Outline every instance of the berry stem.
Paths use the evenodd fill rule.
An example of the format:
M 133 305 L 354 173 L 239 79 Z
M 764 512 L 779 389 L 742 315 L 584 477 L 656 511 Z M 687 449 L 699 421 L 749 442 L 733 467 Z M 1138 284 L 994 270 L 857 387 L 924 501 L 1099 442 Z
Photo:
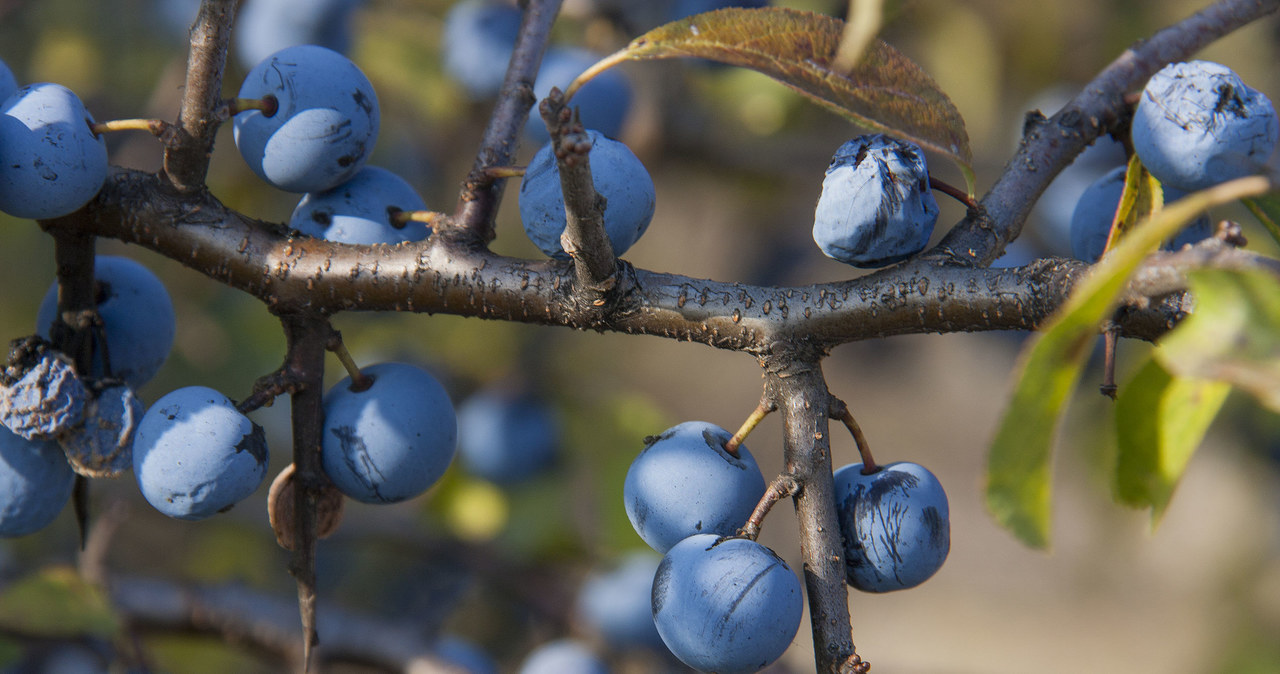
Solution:
M 725 443 L 724 448 L 728 453 L 736 457 L 740 447 L 747 437 L 766 416 L 777 409 L 776 404 L 762 400 L 731 438 Z
M 113 120 L 91 124 L 90 128 L 95 135 L 100 135 L 106 133 L 130 130 L 138 130 L 145 131 L 157 137 L 162 135 L 170 126 L 168 122 L 156 119 L 140 119 L 131 119 Z
M 411 211 L 397 210 L 391 214 L 390 219 L 392 226 L 398 228 L 402 228 L 410 222 L 421 222 L 430 225 L 448 216 L 443 213 L 432 211 Z
M 1120 330 L 1118 324 L 1113 321 L 1107 321 L 1103 326 L 1104 360 L 1103 382 L 1100 387 L 1100 392 L 1114 401 L 1117 396 L 1117 387 L 1115 378 L 1116 352 Z
M 359 392 L 367 390 L 373 385 L 374 379 L 362 372 L 346 348 L 339 331 L 333 330 L 325 348 L 335 354 L 352 380 L 350 391 Z
M 841 421 L 851 433 L 857 446 L 863 465 L 861 473 L 867 475 L 874 473 L 880 469 L 871 452 L 869 444 L 862 430 L 846 404 L 842 401 L 833 398 L 831 418 Z
M 977 201 L 965 191 L 935 177 L 930 174 L 929 183 L 931 188 L 955 199 L 972 211 L 978 209 L 979 205 Z
M 770 484 L 745 524 L 739 531 L 739 535 L 754 541 L 757 539 L 764 519 L 776 503 L 797 493 L 801 487 L 792 474 L 784 473 L 777 476 Z
M 278 101 L 274 95 L 267 95 L 260 99 L 244 98 L 237 98 L 231 99 L 226 102 L 226 106 L 229 116 L 234 116 L 243 112 L 255 110 L 260 111 L 267 117 L 272 117 L 278 110 Z

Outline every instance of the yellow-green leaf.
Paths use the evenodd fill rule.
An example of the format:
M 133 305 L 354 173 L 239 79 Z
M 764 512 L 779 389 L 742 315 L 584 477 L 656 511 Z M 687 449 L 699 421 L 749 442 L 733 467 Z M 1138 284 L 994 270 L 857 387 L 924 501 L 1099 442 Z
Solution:
M 1210 379 L 1228 382 L 1252 394 L 1263 404 L 1275 411 L 1280 411 L 1280 283 L 1272 274 L 1258 270 L 1221 270 L 1203 269 L 1188 273 L 1189 286 L 1196 302 L 1194 313 L 1163 339 L 1157 357 L 1169 371 L 1180 376 Z
M 1271 187 L 1265 178 L 1255 176 L 1232 181 L 1184 197 L 1138 225 L 1080 281 L 1072 295 L 1044 327 L 1021 357 L 1012 397 L 997 430 L 988 458 L 986 502 L 995 519 L 1028 545 L 1040 548 L 1048 546 L 1051 496 L 1050 461 L 1053 435 L 1066 401 L 1079 376 L 1101 321 L 1112 313 L 1129 277 L 1147 254 L 1208 208 L 1242 198 L 1264 193 Z
M 1152 357 L 1121 390 L 1116 405 L 1116 424 L 1118 449 L 1114 488 L 1117 499 L 1128 506 L 1152 508 L 1152 527 L 1158 524 L 1188 463 L 1229 394 L 1231 386 L 1222 382 L 1173 376 Z
M 773 7 L 756 9 L 728 8 L 689 17 L 651 30 L 582 73 L 566 90 L 567 96 L 602 71 L 625 61 L 689 57 L 696 57 L 756 70 L 803 94 L 824 107 L 870 129 L 903 138 L 956 161 L 964 173 L 971 196 L 974 191 L 971 150 L 962 117 L 949 98 L 918 65 L 882 41 L 871 40 L 853 71 L 839 72 L 834 66 L 845 23 L 834 17 L 792 9 Z
M 1130 158 L 1126 171 L 1125 183 L 1117 210 L 1115 214 L 1105 250 L 1113 248 L 1119 238 L 1135 227 L 1137 223 L 1161 210 L 1163 206 L 1163 192 L 1160 183 L 1149 173 L 1135 154 Z
M 1276 242 L 1280 244 L 1280 194 L 1273 193 L 1254 198 L 1248 198 L 1241 200 L 1245 205 L 1265 227 Z
M 0 596 L 0 627 L 24 633 L 32 633 L 52 637 L 95 636 L 108 639 L 114 636 L 118 628 L 117 620 L 103 592 L 85 581 L 70 567 L 51 567 L 21 579 L 6 588 Z

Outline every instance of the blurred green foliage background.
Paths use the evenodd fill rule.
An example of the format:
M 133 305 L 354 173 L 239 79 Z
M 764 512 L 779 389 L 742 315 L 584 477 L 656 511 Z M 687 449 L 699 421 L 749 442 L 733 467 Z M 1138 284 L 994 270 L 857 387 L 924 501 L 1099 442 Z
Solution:
M 1048 556 L 1024 550 L 985 516 L 978 493 L 985 448 L 1006 395 L 1020 335 L 983 334 L 904 337 L 840 347 L 826 363 L 830 388 L 850 404 L 882 461 L 913 460 L 929 466 L 949 489 L 953 512 L 951 558 L 937 577 L 911 592 L 850 598 L 859 653 L 884 672 L 1257 672 L 1280 671 L 1280 509 L 1277 500 L 1280 424 L 1241 397 L 1215 426 L 1158 532 L 1148 532 L 1145 516 L 1109 502 L 1109 477 L 1096 469 L 1110 452 L 1109 403 L 1085 385 L 1067 419 L 1059 462 L 1055 552 Z M 320 548 L 321 607 L 338 606 L 469 638 L 510 668 L 535 644 L 563 634 L 591 635 L 572 615 L 571 602 L 584 574 L 643 546 L 622 512 L 621 482 L 644 437 L 691 418 L 736 428 L 759 400 L 759 368 L 746 356 L 662 340 L 439 316 L 347 314 L 334 319 L 359 363 L 406 358 L 436 371 L 458 403 L 487 383 L 523 373 L 558 406 L 566 423 L 562 459 L 551 473 L 504 491 L 456 468 L 426 496 L 398 506 L 374 507 L 349 502 L 344 526 Z M 745 283 L 795 285 L 848 278 L 852 270 L 823 257 L 809 238 L 812 210 L 831 151 L 860 131 L 756 73 L 656 61 L 622 67 L 636 88 L 636 103 L 623 136 L 654 174 L 659 202 L 653 226 L 626 258 L 642 268 Z M 1200 2 L 1179 0 L 904 0 L 889 2 L 883 38 L 918 61 L 952 97 L 969 126 L 981 194 L 1013 152 L 1025 112 L 1055 91 L 1073 91 L 1140 37 L 1199 8 Z M 158 0 L 0 0 L 0 55 L 22 82 L 58 81 L 78 92 L 97 119 L 175 117 L 185 61 L 185 33 L 164 22 Z M 439 48 L 445 0 L 366 0 L 357 13 L 352 57 L 371 77 L 381 101 L 384 125 L 373 161 L 409 179 L 433 209 L 452 211 L 491 104 L 471 101 L 441 70 Z M 201 523 L 172 522 L 148 507 L 127 477 L 93 483 L 93 512 L 119 518 L 103 563 L 110 572 L 206 584 L 237 584 L 289 600 L 295 587 L 265 519 L 265 488 L 230 512 Z M 178 313 L 178 343 L 160 375 L 140 392 L 146 401 L 184 385 L 210 385 L 238 400 L 284 356 L 279 325 L 258 302 L 145 250 L 104 240 L 98 250 L 139 259 L 165 279 Z M 0 334 L 14 339 L 32 331 L 37 306 L 53 278 L 52 243 L 33 223 L 0 215 Z M 5 598 L 21 579 L 77 562 L 77 535 L 70 508 L 46 531 L 0 544 L 0 662 L 19 662 L 30 645 L 16 636 L 29 607 L 4 611 Z M 233 644 L 185 635 L 146 635 L 140 643 L 158 672 L 272 671 L 280 665 Z M 245 169 L 226 129 L 218 141 L 209 183 L 212 193 L 239 212 L 274 221 L 286 221 L 298 197 L 271 189 Z M 1280 100 L 1276 23 L 1271 19 L 1234 34 L 1198 56 L 1228 64 L 1274 100 Z M 590 0 L 568 1 L 554 39 L 612 52 L 634 36 L 592 15 Z M 148 135 L 119 134 L 107 139 L 114 165 L 158 170 L 161 146 Z M 513 181 L 499 219 L 495 251 L 520 257 L 540 256 L 520 230 Z M 761 538 L 800 570 L 794 516 L 783 506 L 771 514 Z M 288 402 L 253 415 L 269 431 L 273 475 L 288 463 Z M 779 422 L 769 418 L 748 441 L 768 477 L 781 469 Z M 1034 254 L 1062 254 L 1044 217 L 1026 225 Z M 799 673 L 812 668 L 807 620 L 783 665 Z M 844 1 L 795 0 L 776 4 L 840 14 Z M 955 203 L 942 199 L 938 237 L 964 214 Z M 857 460 L 851 439 L 836 436 L 836 464 Z M 232 59 L 224 89 L 233 95 L 246 68 Z M 654 661 L 617 660 L 623 671 L 647 671 Z M 937 161 L 934 172 L 960 184 L 954 167 Z M 1125 343 L 1120 354 L 1133 353 L 1149 347 Z M 333 360 L 330 382 L 344 374 Z

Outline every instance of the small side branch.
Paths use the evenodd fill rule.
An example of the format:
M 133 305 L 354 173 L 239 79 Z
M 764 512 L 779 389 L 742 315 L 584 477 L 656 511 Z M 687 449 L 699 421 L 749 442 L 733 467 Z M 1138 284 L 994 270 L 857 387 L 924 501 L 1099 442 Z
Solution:
M 164 158 L 164 173 L 180 191 L 189 192 L 204 189 L 215 136 L 221 121 L 217 113 L 221 105 L 221 92 L 228 47 L 239 0 L 203 0 L 190 36 L 190 50 L 188 55 L 187 74 L 176 131 L 167 146 Z
M 480 145 L 475 162 L 464 184 L 454 216 L 441 224 L 459 229 L 486 244 L 495 238 L 494 221 L 506 181 L 491 173 L 491 167 L 510 166 L 513 162 L 522 132 L 535 98 L 532 88 L 548 41 L 552 25 L 559 12 L 561 0 L 527 0 L 521 25 L 498 100 Z M 449 233 L 437 227 L 437 235 L 448 237 Z
M 770 484 L 744 526 L 739 530 L 739 534 L 752 540 L 757 540 L 764 519 L 776 503 L 782 499 L 793 496 L 799 492 L 800 486 L 792 475 L 784 473 L 777 476 Z
M 602 295 L 614 286 L 617 262 L 604 227 L 605 200 L 595 189 L 590 166 L 591 141 L 575 111 L 568 107 L 562 91 L 554 89 L 540 105 L 540 114 L 547 125 L 555 155 L 566 214 L 566 226 L 560 240 L 563 249 L 574 259 L 577 287 L 591 303 L 599 304 Z

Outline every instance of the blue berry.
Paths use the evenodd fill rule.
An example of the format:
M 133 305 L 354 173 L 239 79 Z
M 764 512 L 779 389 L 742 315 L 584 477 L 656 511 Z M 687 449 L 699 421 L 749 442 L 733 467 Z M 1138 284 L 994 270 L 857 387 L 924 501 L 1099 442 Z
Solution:
M 498 669 L 491 656 L 475 645 L 461 638 L 453 636 L 442 636 L 435 644 L 435 655 L 441 660 L 461 670 L 458 674 L 498 674 Z
M 1072 257 L 1088 262 L 1095 262 L 1102 255 L 1123 192 L 1127 168 L 1120 165 L 1099 178 L 1082 193 L 1072 213 L 1070 230 Z M 1208 217 L 1203 215 L 1190 223 L 1173 239 L 1163 247 L 1168 250 L 1176 250 L 1187 244 L 1197 242 L 1213 235 L 1213 228 Z M 1185 196 L 1185 192 L 1173 187 L 1163 186 L 1165 203 L 1170 203 Z
M 0 427 L 0 537 L 13 537 L 25 535 L 42 529 L 55 519 L 70 497 L 74 479 L 74 474 L 57 444 L 49 441 L 28 441 Z
M 234 403 L 218 391 L 202 386 L 190 386 L 172 391 L 159 399 L 146 412 L 136 431 L 133 449 L 133 470 L 142 494 L 153 507 L 168 516 L 186 520 L 203 519 L 228 509 L 254 492 L 265 479 L 268 455 L 263 429 L 237 410 Z
M 945 492 L 934 475 L 917 463 L 897 462 L 881 466 L 871 475 L 862 475 L 863 463 L 845 465 L 834 473 L 836 506 L 846 560 L 846 579 L 849 585 L 866 592 L 885 592 L 913 587 L 932 577 L 945 561 L 950 548 L 949 506 Z
M 27 440 L 50 440 L 67 431 L 83 420 L 88 391 L 77 375 L 71 362 L 64 356 L 52 350 L 45 350 L 31 363 L 14 365 L 10 370 L 18 369 L 22 372 L 6 372 L 0 387 L 0 421 L 9 430 Z
M 290 226 L 308 235 L 333 241 L 352 244 L 392 244 L 425 239 L 432 231 L 425 223 L 414 221 L 399 225 L 393 221 L 393 216 L 400 211 L 425 211 L 427 206 L 411 185 L 392 172 L 376 166 L 365 166 L 353 178 L 327 191 L 305 194 L 291 215 Z
M 0 103 L 2 103 L 13 94 L 17 91 L 18 87 L 16 79 L 11 70 L 3 60 L 0 60 Z
M 253 0 L 245 4 L 238 16 L 234 35 L 239 59 L 245 68 L 251 68 L 281 49 L 306 44 L 318 45 L 344 54 L 349 50 L 352 40 L 353 15 L 361 0 Z
M 733 436 L 722 428 L 706 422 L 690 421 L 675 426 L 656 437 L 646 438 L 646 445 L 629 468 L 624 484 L 624 499 L 627 515 L 641 538 L 658 552 L 664 553 L 684 538 L 699 533 L 731 535 L 744 525 L 766 490 L 764 478 L 752 455 L 745 446 L 740 446 L 736 457 L 725 451 L 724 444 Z
M 247 99 L 275 98 L 278 108 L 270 117 L 257 109 L 236 114 L 234 125 L 235 143 L 249 167 L 263 179 L 282 190 L 301 193 L 326 191 L 352 178 L 365 164 L 374 147 L 380 124 L 378 101 L 371 83 L 355 64 L 338 52 L 316 45 L 299 45 L 278 51 L 255 66 L 247 75 L 238 96 Z
M 676 0 L 672 3 L 669 13 L 669 20 L 674 21 L 698 14 L 726 8 L 761 8 L 770 5 L 769 0 Z
M 150 270 L 130 258 L 100 255 L 96 257 L 94 273 L 98 283 L 97 312 L 102 321 L 106 345 L 96 344 L 92 377 L 99 378 L 109 376 L 120 379 L 136 390 L 153 377 L 168 357 L 175 337 L 176 325 L 173 305 L 163 283 Z M 36 330 L 42 336 L 48 338 L 57 313 L 57 283 L 48 289 L 38 312 Z M 111 368 L 107 373 L 108 360 Z
M 576 612 L 583 622 L 602 637 L 611 648 L 621 650 L 642 648 L 666 650 L 653 620 L 651 602 L 653 581 L 662 558 L 650 552 L 640 552 L 627 556 L 616 568 L 592 573 L 580 588 L 576 604 Z
M 581 122 L 585 128 L 596 130 L 614 139 L 620 135 L 630 107 L 632 95 L 630 82 L 620 70 L 610 69 L 598 75 L 578 90 L 570 101 L 570 106 L 579 108 Z M 534 86 L 534 93 L 538 100 L 545 98 L 554 86 L 564 91 L 577 76 L 601 59 L 602 55 L 584 49 L 554 46 L 547 50 Z M 545 124 L 535 106 L 526 124 L 526 137 L 533 142 L 541 144 L 550 140 Z
M 336 487 L 349 497 L 365 503 L 394 503 L 417 496 L 436 482 L 448 467 L 455 453 L 457 430 L 455 412 L 445 388 L 430 374 L 415 365 L 390 362 L 365 367 L 361 372 L 373 380 L 372 386 L 362 391 L 353 391 L 351 377 L 341 381 L 326 394 L 324 402 L 325 419 L 322 450 L 324 469 Z
M 610 139 L 598 131 L 588 130 L 591 146 L 589 161 L 595 190 L 606 200 L 603 216 L 605 230 L 615 255 L 621 255 L 633 245 L 648 228 L 655 209 L 655 191 L 653 182 L 646 168 L 624 143 Z M 527 236 L 548 256 L 563 259 L 569 259 L 561 245 L 560 238 L 566 226 L 566 216 L 558 168 L 551 143 L 547 142 L 535 155 L 530 162 L 522 182 L 519 197 L 520 214 Z
M 132 450 L 134 434 L 145 412 L 144 405 L 127 385 L 106 386 L 91 399 L 86 409 L 83 423 L 58 439 L 76 473 L 90 477 L 115 477 L 132 467 Z
M 518 670 L 518 674 L 608 674 L 608 667 L 585 644 L 571 639 L 563 639 L 546 643 L 531 651 Z
M 701 671 L 731 674 L 757 672 L 778 659 L 790 645 L 797 633 L 803 612 L 803 595 L 799 580 L 785 562 L 770 549 L 751 540 L 702 534 L 683 539 L 666 554 L 658 569 L 652 588 L 652 612 L 658 631 L 671 652 L 684 663 Z
M 464 0 L 452 6 L 445 18 L 442 47 L 445 72 L 462 86 L 472 99 L 484 99 L 496 96 L 501 87 L 519 30 L 522 14 L 516 6 L 502 0 Z M 532 114 L 537 115 L 536 108 Z
M 1265 95 L 1245 85 L 1231 69 L 1216 63 L 1201 61 L 1170 64 L 1156 73 L 1145 86 L 1132 120 L 1131 133 L 1134 150 L 1151 174 L 1163 183 L 1187 191 L 1203 189 L 1224 181 L 1261 172 L 1280 138 L 1280 126 L 1275 109 Z
M 882 267 L 908 258 L 922 251 L 928 243 L 940 211 L 930 189 L 925 155 L 917 145 L 879 134 L 854 138 L 840 146 L 827 169 L 815 214 L 812 237 L 827 257 L 862 268 Z
M 555 458 L 562 439 L 559 422 L 554 409 L 542 399 L 528 392 L 514 389 L 500 389 L 496 387 L 479 391 L 466 400 L 458 409 L 458 452 L 464 468 L 474 475 L 501 485 L 513 484 L 527 479 L 549 466 Z
M 105 144 L 91 129 L 94 120 L 76 94 L 60 84 L 38 83 L 20 88 L 0 104 L 0 210 L 20 218 L 47 219 L 66 215 L 80 209 L 100 191 L 108 173 L 108 159 Z

